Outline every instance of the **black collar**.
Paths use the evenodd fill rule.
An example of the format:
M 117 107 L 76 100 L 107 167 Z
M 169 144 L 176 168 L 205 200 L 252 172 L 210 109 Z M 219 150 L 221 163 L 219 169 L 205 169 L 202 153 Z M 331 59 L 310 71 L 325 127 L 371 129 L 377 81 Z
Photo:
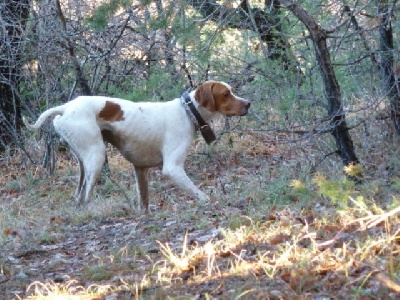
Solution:
M 207 144 L 209 144 L 216 140 L 216 137 L 212 129 L 209 124 L 205 122 L 196 108 L 192 101 L 188 92 L 184 93 L 181 99 L 186 109 L 194 122 L 196 126 L 200 131 L 203 137 Z

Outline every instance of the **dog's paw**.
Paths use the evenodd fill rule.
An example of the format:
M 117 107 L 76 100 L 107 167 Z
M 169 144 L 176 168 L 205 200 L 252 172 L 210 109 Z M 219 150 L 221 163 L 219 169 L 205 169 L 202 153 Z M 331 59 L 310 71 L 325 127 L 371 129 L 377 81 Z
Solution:
M 198 198 L 200 202 L 204 204 L 210 202 L 210 197 L 206 194 L 203 192 L 199 192 L 198 194 Z

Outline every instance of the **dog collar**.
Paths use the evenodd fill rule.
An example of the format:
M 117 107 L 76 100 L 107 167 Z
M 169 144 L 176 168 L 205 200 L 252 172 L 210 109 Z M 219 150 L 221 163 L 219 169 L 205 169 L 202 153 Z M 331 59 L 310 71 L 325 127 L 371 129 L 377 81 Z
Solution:
M 188 92 L 186 92 L 181 96 L 181 101 L 190 118 L 195 125 L 196 126 L 196 130 L 198 129 L 201 133 L 203 137 L 207 144 L 209 144 L 216 140 L 216 137 L 212 129 L 208 123 L 204 121 L 200 114 L 193 103 Z

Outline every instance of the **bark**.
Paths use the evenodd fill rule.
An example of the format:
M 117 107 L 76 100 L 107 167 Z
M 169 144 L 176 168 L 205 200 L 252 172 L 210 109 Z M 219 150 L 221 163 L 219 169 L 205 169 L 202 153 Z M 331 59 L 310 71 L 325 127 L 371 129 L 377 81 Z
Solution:
M 330 118 L 331 132 L 336 142 L 339 154 L 344 165 L 354 164 L 358 164 L 359 161 L 355 153 L 354 147 L 347 125 L 346 120 L 341 101 L 341 91 L 334 72 L 330 57 L 330 53 L 327 44 L 327 35 L 325 30 L 321 28 L 314 18 L 310 15 L 300 6 L 294 1 L 281 1 L 307 28 L 314 45 L 315 52 L 323 80 L 328 103 L 328 114 Z
M 25 25 L 28 18 L 30 9 L 29 0 L 6 0 L 2 2 L 2 7 L 0 11 L 0 36 L 2 40 L 0 44 L 0 149 L 4 149 L 4 147 L 12 142 L 18 142 L 18 133 L 19 129 L 22 124 L 21 119 L 21 105 L 18 93 L 18 88 L 20 79 L 21 57 L 22 52 L 23 33 L 25 29 Z
M 391 22 L 391 9 L 389 8 L 395 6 L 390 4 L 388 0 L 378 0 L 378 12 L 380 23 L 379 29 L 380 37 L 380 62 L 379 62 L 381 82 L 382 87 L 390 101 L 391 107 L 391 117 L 393 121 L 396 132 L 400 135 L 400 88 L 395 69 L 393 53 L 394 52 L 393 33 Z

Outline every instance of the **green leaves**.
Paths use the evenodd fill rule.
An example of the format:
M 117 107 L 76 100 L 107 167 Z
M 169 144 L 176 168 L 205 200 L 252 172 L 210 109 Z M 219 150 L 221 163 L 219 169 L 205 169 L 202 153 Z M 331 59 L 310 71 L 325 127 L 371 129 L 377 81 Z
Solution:
M 318 174 L 314 179 L 314 183 L 318 186 L 319 192 L 330 199 L 332 203 L 336 203 L 342 206 L 347 206 L 348 201 L 350 196 L 351 196 L 355 189 L 355 184 L 351 181 L 344 177 L 343 179 L 337 180 L 327 179 L 324 175 Z
M 132 4 L 132 0 L 109 0 L 109 1 L 102 3 L 98 8 L 94 10 L 92 16 L 87 19 L 88 23 L 90 27 L 97 30 L 102 29 L 106 27 L 108 23 L 108 19 L 114 15 L 118 10 L 122 8 L 126 9 L 127 8 Z

